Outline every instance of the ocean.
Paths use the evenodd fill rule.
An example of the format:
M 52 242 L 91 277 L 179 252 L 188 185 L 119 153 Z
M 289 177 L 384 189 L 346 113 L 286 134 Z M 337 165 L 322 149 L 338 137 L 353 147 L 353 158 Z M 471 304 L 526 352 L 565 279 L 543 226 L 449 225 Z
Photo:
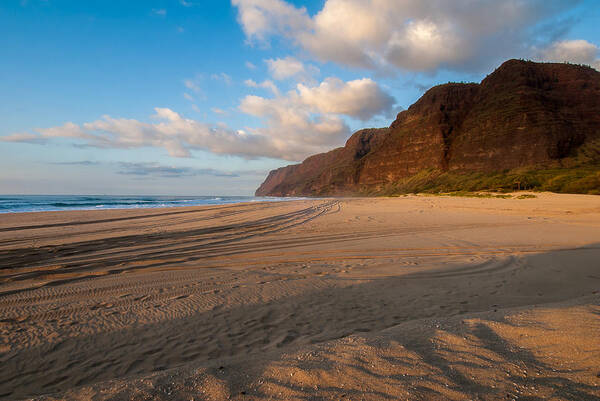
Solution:
M 235 203 L 265 201 L 285 201 L 301 199 L 288 197 L 284 198 L 272 197 L 232 196 L 124 196 L 102 195 L 0 195 L 0 213 L 31 212 L 75 210 L 127 209 L 139 208 L 179 207 L 190 206 L 230 204 Z

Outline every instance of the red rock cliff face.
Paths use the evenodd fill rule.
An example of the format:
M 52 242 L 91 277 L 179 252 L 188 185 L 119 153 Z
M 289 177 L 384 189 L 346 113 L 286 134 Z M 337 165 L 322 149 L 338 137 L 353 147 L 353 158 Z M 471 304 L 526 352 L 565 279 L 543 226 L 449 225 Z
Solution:
M 407 110 L 400 113 L 388 129 L 370 129 L 358 131 L 349 139 L 344 147 L 307 158 L 303 163 L 281 168 L 271 172 L 256 194 L 280 196 L 297 195 L 350 195 L 366 190 L 376 191 L 401 178 L 410 176 L 424 169 L 434 168 L 444 171 L 482 171 L 489 172 L 525 166 L 536 166 L 574 154 L 583 143 L 600 138 L 600 73 L 588 67 L 564 64 L 540 63 L 509 60 L 479 84 L 447 84 L 432 88 Z
M 389 130 L 387 127 L 379 129 L 364 129 L 356 132 L 349 138 L 344 147 L 338 148 L 326 153 L 314 155 L 306 159 L 303 163 L 280 168 L 270 172 L 266 180 L 256 192 L 257 196 L 288 196 L 311 195 L 328 193 L 345 194 L 352 194 L 355 190 L 356 182 L 360 179 L 357 175 L 360 171 L 360 163 L 363 158 L 377 149 L 386 137 Z

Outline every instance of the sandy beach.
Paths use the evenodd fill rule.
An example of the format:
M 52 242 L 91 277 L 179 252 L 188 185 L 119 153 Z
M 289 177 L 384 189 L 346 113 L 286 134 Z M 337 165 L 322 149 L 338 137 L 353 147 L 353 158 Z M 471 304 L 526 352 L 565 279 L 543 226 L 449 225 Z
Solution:
M 0 214 L 0 400 L 36 398 L 91 400 L 167 399 L 188 400 L 415 400 L 600 399 L 600 196 L 539 193 L 532 199 L 469 198 L 413 195 L 395 198 L 322 199 L 182 208 Z

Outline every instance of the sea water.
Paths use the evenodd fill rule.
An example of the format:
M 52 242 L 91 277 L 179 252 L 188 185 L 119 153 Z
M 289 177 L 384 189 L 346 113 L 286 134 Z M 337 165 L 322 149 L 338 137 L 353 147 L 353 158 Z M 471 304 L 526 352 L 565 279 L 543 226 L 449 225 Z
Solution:
M 104 195 L 0 195 L 0 213 L 31 212 L 50 211 L 81 210 L 119 209 L 142 208 L 177 207 L 207 205 L 218 205 L 247 202 L 268 201 L 285 201 L 303 199 L 288 197 L 283 198 L 275 197 L 229 196 L 126 196 Z

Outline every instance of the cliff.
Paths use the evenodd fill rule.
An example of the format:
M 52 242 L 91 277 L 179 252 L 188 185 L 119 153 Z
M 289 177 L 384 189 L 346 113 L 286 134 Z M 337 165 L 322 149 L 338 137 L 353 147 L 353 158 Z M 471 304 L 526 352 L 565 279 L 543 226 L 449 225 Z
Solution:
M 543 169 L 579 166 L 593 166 L 590 173 L 599 179 L 595 167 L 600 161 L 598 146 L 600 142 L 600 73 L 589 67 L 575 65 L 508 60 L 479 84 L 445 84 L 430 89 L 413 105 L 399 114 L 389 128 L 361 130 L 352 135 L 344 147 L 310 157 L 300 164 L 288 166 L 272 171 L 257 191 L 257 195 L 287 196 L 300 195 L 346 195 L 387 193 L 412 177 L 428 172 L 431 179 L 444 175 L 464 176 L 499 174 L 500 172 Z M 426 187 L 427 179 L 421 183 Z

